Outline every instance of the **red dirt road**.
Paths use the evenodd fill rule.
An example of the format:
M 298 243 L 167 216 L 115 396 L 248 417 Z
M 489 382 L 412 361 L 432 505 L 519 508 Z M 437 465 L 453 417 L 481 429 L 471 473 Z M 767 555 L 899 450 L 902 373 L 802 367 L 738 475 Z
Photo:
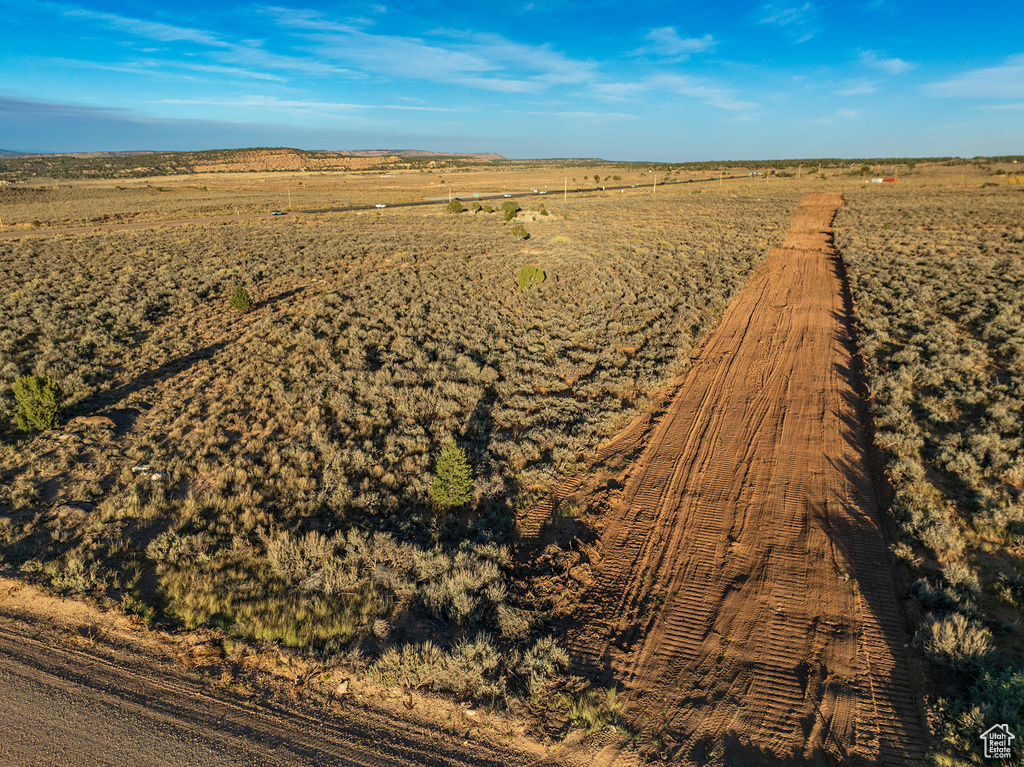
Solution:
M 787 241 L 772 253 L 734 300 L 643 446 L 606 514 L 593 588 L 584 596 L 572 642 L 581 670 L 612 677 L 626 686 L 627 712 L 635 725 L 673 764 L 919 764 L 927 744 L 921 709 L 908 669 L 906 636 L 868 466 L 853 372 L 849 320 L 839 259 L 831 245 L 831 225 L 841 195 L 810 195 L 793 221 Z M 610 447 L 626 452 L 637 439 L 628 433 Z

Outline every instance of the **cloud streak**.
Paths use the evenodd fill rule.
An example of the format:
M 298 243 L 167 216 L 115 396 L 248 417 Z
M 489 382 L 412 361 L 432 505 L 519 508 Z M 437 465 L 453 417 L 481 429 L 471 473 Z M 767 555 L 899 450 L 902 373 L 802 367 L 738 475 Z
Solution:
M 818 31 L 817 9 L 812 3 L 808 2 L 800 6 L 785 7 L 771 4 L 762 6 L 759 16 L 758 23 L 775 27 L 794 38 L 794 43 L 802 43 L 811 40 Z
M 736 98 L 729 89 L 717 85 L 706 80 L 688 75 L 667 73 L 651 75 L 637 81 L 598 83 L 592 86 L 592 91 L 600 97 L 610 101 L 625 101 L 650 92 L 657 92 L 689 98 L 713 107 L 729 111 L 742 111 L 756 108 L 757 104 Z
M 224 107 L 252 107 L 282 111 L 328 111 L 375 110 L 375 109 L 426 112 L 457 112 L 468 111 L 463 108 L 454 108 L 393 104 L 370 104 L 304 100 L 291 100 L 259 95 L 251 95 L 232 99 L 162 99 L 155 103 L 178 105 L 194 105 Z
M 346 25 L 334 24 L 318 25 L 307 16 L 289 23 L 303 33 L 317 59 L 362 72 L 371 77 L 423 80 L 455 84 L 477 89 L 514 93 L 539 93 L 553 86 L 583 84 L 593 79 L 596 67 L 590 62 L 571 58 L 546 45 L 531 45 L 515 42 L 496 34 L 437 32 L 434 40 L 417 37 L 375 34 Z
M 668 26 L 652 29 L 643 37 L 648 44 L 637 53 L 648 53 L 660 56 L 684 59 L 694 54 L 712 50 L 718 44 L 711 34 L 707 34 L 700 38 L 681 38 L 675 27 Z
M 209 47 L 229 47 L 228 43 L 208 31 L 143 20 L 112 13 L 102 12 L 75 6 L 57 4 L 53 6 L 66 18 L 79 20 L 83 19 L 98 22 L 110 28 L 137 36 L 162 42 L 189 42 Z
M 1024 53 L 1008 57 L 1001 66 L 974 69 L 944 81 L 930 83 L 925 86 L 925 92 L 933 96 L 951 98 L 969 98 L 1014 99 L 1024 98 Z
M 888 57 L 877 51 L 867 50 L 860 53 L 859 59 L 862 64 L 868 67 L 885 73 L 893 76 L 903 74 L 913 69 L 915 65 L 902 59 L 894 57 Z

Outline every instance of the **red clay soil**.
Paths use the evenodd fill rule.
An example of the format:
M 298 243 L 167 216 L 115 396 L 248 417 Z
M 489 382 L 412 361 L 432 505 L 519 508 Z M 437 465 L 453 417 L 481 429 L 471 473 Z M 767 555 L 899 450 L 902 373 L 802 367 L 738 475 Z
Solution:
M 831 245 L 831 224 L 842 197 L 836 193 L 806 197 L 784 244 L 772 253 L 730 305 L 718 327 L 646 436 L 606 514 L 594 569 L 595 585 L 584 594 L 570 642 L 580 670 L 624 685 L 628 717 L 654 751 L 675 764 L 811 765 L 838 764 L 921 764 L 927 743 L 921 704 L 911 682 L 904 625 L 867 460 L 853 364 L 849 306 L 845 300 L 841 261 Z M 630 453 L 637 435 L 632 434 L 612 447 Z

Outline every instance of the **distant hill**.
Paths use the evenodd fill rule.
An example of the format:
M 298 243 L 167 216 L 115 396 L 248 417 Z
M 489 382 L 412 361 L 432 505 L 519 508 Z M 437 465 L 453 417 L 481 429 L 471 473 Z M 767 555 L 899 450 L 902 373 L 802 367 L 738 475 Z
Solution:
M 31 153 L 0 151 L 0 180 L 23 181 L 32 178 L 130 178 L 210 172 L 328 171 L 394 169 L 417 167 L 457 167 L 461 165 L 502 161 L 507 158 L 495 153 L 445 153 L 422 150 L 322 150 L 312 151 L 289 148 L 248 148 L 189 152 L 127 151 L 117 152 Z
M 509 159 L 497 153 L 460 153 L 456 152 L 448 153 L 423 150 L 410 150 L 339 150 L 333 153 L 345 156 L 370 157 L 376 157 L 390 155 L 406 158 L 423 157 L 447 157 L 468 158 L 480 160 L 504 160 Z

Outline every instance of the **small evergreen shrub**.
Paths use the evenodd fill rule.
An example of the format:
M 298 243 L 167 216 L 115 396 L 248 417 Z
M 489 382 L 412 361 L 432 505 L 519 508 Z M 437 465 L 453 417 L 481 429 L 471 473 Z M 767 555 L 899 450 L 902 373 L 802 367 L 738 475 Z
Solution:
M 465 208 L 460 200 L 455 199 L 450 201 L 447 206 L 447 211 L 451 213 L 459 213 L 464 212 Z
M 475 213 L 481 211 L 482 207 L 481 203 L 474 201 L 470 207 L 471 211 Z
M 505 220 L 508 221 L 514 220 L 521 207 L 515 200 L 506 200 L 502 205 L 502 209 L 504 213 Z
M 517 277 L 520 292 L 525 292 L 535 285 L 538 285 L 544 282 L 546 278 L 546 274 L 543 269 L 531 264 L 527 264 L 520 269 Z
M 229 305 L 233 308 L 244 313 L 251 311 L 254 306 L 251 296 L 247 290 L 241 286 L 237 286 L 229 297 Z
M 523 224 L 518 224 L 512 227 L 511 233 L 513 237 L 520 240 L 524 240 L 529 238 L 529 234 Z
M 59 386 L 48 376 L 25 375 L 17 379 L 14 385 L 14 394 L 19 406 L 14 417 L 15 424 L 20 430 L 28 432 L 41 432 L 56 426 L 63 402 L 63 394 Z
M 431 498 L 440 506 L 447 508 L 454 508 L 465 505 L 472 499 L 472 471 L 464 451 L 452 442 L 448 442 L 443 446 L 435 470 L 435 479 L 430 490 Z

